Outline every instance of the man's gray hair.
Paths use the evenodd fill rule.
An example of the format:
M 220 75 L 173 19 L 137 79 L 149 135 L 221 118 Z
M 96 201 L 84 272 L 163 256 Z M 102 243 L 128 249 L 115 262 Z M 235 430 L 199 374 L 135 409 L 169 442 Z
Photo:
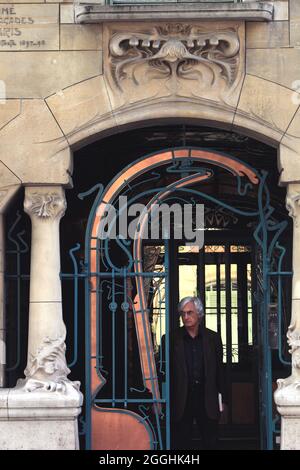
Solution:
M 193 302 L 197 312 L 201 319 L 204 315 L 204 310 L 203 305 L 199 297 L 188 296 L 181 299 L 181 300 L 178 305 L 178 311 L 180 314 L 182 310 L 185 305 L 190 302 Z

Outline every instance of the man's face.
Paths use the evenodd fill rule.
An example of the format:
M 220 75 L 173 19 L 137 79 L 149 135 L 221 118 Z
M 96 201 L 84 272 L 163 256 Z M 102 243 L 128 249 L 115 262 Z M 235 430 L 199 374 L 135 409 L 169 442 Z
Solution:
M 200 322 L 200 318 L 198 313 L 193 302 L 191 301 L 186 304 L 182 309 L 180 313 L 181 315 L 182 320 L 185 327 L 190 328 L 197 326 Z

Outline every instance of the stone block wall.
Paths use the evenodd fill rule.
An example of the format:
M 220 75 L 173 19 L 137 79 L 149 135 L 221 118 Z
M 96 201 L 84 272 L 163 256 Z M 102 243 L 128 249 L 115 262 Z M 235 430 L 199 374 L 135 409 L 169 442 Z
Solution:
M 1 80 L 5 83 L 7 98 L 37 99 L 46 97 L 73 84 L 86 80 L 102 73 L 102 25 L 74 25 L 73 3 L 48 2 L 0 4 L 0 46 Z

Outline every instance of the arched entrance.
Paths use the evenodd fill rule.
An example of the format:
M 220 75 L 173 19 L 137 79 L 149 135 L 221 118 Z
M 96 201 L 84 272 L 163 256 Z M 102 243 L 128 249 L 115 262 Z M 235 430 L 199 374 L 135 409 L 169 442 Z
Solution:
M 176 248 L 170 244 L 164 249 L 162 239 L 144 246 L 153 258 L 150 272 L 146 273 L 142 265 L 140 274 L 149 280 L 161 277 L 166 279 L 172 290 L 169 306 L 161 307 L 162 303 L 154 294 L 152 285 L 148 286 L 147 308 L 150 301 L 151 323 L 153 327 L 153 308 L 160 312 L 155 323 L 160 324 L 161 332 L 172 330 L 177 321 L 174 311 L 180 292 L 180 266 L 197 266 L 196 285 L 197 293 L 208 300 L 206 304 L 213 303 L 207 292 L 208 285 L 216 295 L 215 306 L 207 305 L 207 311 L 211 308 L 211 315 L 207 315 L 209 328 L 214 322 L 219 332 L 224 336 L 226 351 L 224 357 L 232 402 L 242 393 L 250 394 L 248 385 L 253 379 L 250 374 L 246 379 L 233 380 L 232 373 L 236 378 L 239 366 L 241 378 L 250 352 L 260 348 L 260 360 L 250 367 L 261 367 L 256 381 L 271 371 L 267 313 L 270 304 L 274 304 L 276 295 L 272 289 L 272 302 L 264 296 L 270 295 L 270 280 L 268 274 L 271 252 L 277 252 L 272 263 L 278 263 L 280 250 L 276 243 L 275 235 L 283 237 L 284 224 L 276 224 L 282 220 L 274 216 L 278 208 L 272 211 L 272 205 L 268 199 L 267 175 L 230 156 L 210 151 L 204 158 L 203 149 L 185 147 L 171 150 L 164 165 L 161 160 L 167 152 L 158 152 L 140 160 L 141 174 L 134 175 L 132 163 L 127 170 L 138 179 L 130 180 L 126 175 L 126 168 L 119 175 L 127 180 L 124 187 L 115 177 L 117 190 L 133 196 L 132 191 L 136 191 L 134 198 L 146 203 L 157 194 L 163 195 L 166 189 L 173 188 L 172 200 L 190 201 L 200 197 L 205 204 L 209 203 L 206 219 L 213 221 L 205 232 L 206 236 L 204 247 L 199 253 L 184 252 L 184 239 L 178 242 Z M 128 303 L 129 277 L 133 284 L 133 303 L 137 301 L 135 262 L 128 270 L 130 247 L 120 240 L 111 250 L 95 243 L 95 237 L 90 242 L 95 215 L 99 210 L 106 190 L 102 191 L 94 205 L 87 234 L 85 267 L 91 282 L 87 284 L 87 303 L 92 321 L 101 314 L 102 328 L 87 323 L 87 332 L 93 331 L 87 357 L 92 357 L 93 364 L 86 358 L 87 370 L 98 370 L 98 375 L 88 372 L 86 384 L 86 401 L 95 407 L 87 409 L 86 432 L 90 432 L 88 447 L 93 446 L 104 448 L 112 448 L 112 422 L 119 410 L 123 409 L 116 421 L 116 426 L 120 428 L 120 415 L 128 415 L 140 429 L 142 421 L 144 428 L 144 440 L 142 444 L 158 448 L 167 448 L 168 432 L 167 392 L 169 381 L 162 389 L 156 390 L 155 383 L 157 362 L 152 358 L 159 341 L 159 332 L 153 333 L 148 322 L 140 328 L 136 313 L 146 307 L 134 310 Z M 253 386 L 261 390 L 262 397 L 251 397 L 255 409 L 257 399 L 263 408 L 264 428 L 261 432 L 264 447 L 271 446 L 272 435 L 272 379 Z M 254 298 L 254 289 L 257 293 L 251 314 L 253 325 L 256 317 L 263 322 L 262 328 L 254 327 L 251 340 L 262 330 L 265 336 L 250 345 L 250 329 L 246 317 L 247 301 L 240 299 L 244 296 Z M 230 213 L 239 220 L 238 225 L 240 236 L 233 236 L 236 226 L 214 226 L 217 220 L 227 220 Z M 247 267 L 260 265 L 263 281 L 254 274 L 251 287 L 247 292 Z M 192 185 L 176 189 L 176 181 L 192 181 L 196 175 L 201 176 L 200 195 Z M 101 432 L 92 434 L 93 411 L 89 420 L 88 413 L 96 407 L 103 409 L 94 411 L 101 421 L 105 410 L 108 421 L 93 427 Z M 161 400 L 164 416 L 161 422 L 161 409 L 149 417 L 145 407 L 150 407 L 153 400 Z M 169 276 L 155 269 L 156 265 L 162 266 L 167 262 L 172 263 Z M 238 368 L 232 355 L 236 338 L 238 339 Z M 241 275 L 245 282 L 234 290 L 228 286 L 235 283 Z M 103 260 L 107 266 L 99 276 L 91 274 L 98 271 Z M 225 320 L 231 308 L 235 311 L 236 319 Z M 104 290 L 98 288 L 99 280 L 106 277 L 106 286 Z M 272 271 L 274 280 L 282 268 L 274 265 Z M 91 258 L 92 251 L 101 255 L 97 264 Z M 147 157 L 157 161 L 155 168 L 147 165 Z M 112 276 L 119 289 L 112 290 Z M 129 356 L 126 346 L 126 334 L 131 350 Z M 131 382 L 125 379 L 125 369 L 129 374 Z M 118 328 L 117 336 L 113 336 L 113 328 Z M 92 341 L 104 334 L 97 344 Z M 251 224 L 241 225 L 242 218 Z M 144 349 L 140 339 L 145 338 Z M 101 302 L 102 308 L 93 307 Z M 215 197 L 217 186 L 220 193 Z M 168 308 L 173 314 L 166 314 Z

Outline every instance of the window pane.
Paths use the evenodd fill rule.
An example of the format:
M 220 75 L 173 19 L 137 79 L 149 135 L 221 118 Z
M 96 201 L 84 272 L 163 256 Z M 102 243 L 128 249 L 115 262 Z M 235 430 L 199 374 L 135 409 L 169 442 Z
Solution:
M 189 296 L 197 296 L 197 265 L 179 265 L 179 293 L 180 299 Z
M 179 246 L 178 248 L 178 252 L 181 253 L 199 253 L 199 246 Z
M 231 324 L 232 346 L 232 362 L 237 363 L 239 359 L 238 352 L 238 317 L 237 300 L 238 302 L 237 296 L 238 292 L 237 291 L 237 264 L 231 264 L 230 268 L 231 300 Z
M 235 264 L 231 264 L 231 305 L 233 308 L 237 308 L 237 265 Z
M 205 319 L 206 327 L 214 331 L 217 331 L 217 294 L 216 283 L 217 285 L 216 276 L 217 271 L 216 269 L 216 265 L 206 265 L 205 268 Z
M 207 312 L 207 309 L 206 311 L 205 319 L 206 323 L 206 327 L 212 330 L 217 332 L 217 314 L 214 312 Z
M 223 362 L 226 362 L 226 312 L 223 308 L 221 311 L 221 336 L 223 347 Z

